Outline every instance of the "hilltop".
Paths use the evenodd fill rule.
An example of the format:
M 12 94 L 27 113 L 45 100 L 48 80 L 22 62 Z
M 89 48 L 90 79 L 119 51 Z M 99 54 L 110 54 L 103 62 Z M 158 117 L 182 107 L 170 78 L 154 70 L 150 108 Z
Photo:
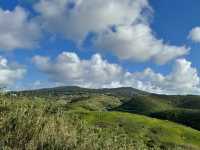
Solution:
M 12 149 L 18 149 L 22 148 L 27 149 L 86 149 L 92 150 L 95 149 L 111 149 L 116 150 L 120 149 L 124 150 L 129 149 L 144 150 L 142 149 L 153 150 L 169 150 L 173 149 L 182 150 L 200 150 L 200 130 L 199 126 L 200 118 L 200 96 L 180 96 L 158 95 L 138 90 L 130 87 L 110 89 L 88 89 L 74 86 L 72 87 L 60 87 L 43 89 L 28 91 L 10 92 L 0 97 L 0 112 L 1 116 L 0 131 L 0 143 L 3 148 Z
M 75 86 L 64 86 L 62 87 L 50 88 L 28 91 L 14 92 L 19 95 L 23 95 L 31 98 L 36 97 L 43 98 L 49 100 L 64 100 L 69 103 L 68 107 L 77 107 L 77 105 L 87 108 L 90 110 L 106 110 L 119 111 L 140 114 L 160 119 L 169 120 L 183 124 L 194 128 L 200 130 L 200 96 L 190 95 L 162 95 L 150 93 L 129 87 L 114 88 L 108 89 L 110 88 L 104 89 L 93 89 L 83 88 Z M 99 96 L 101 100 L 99 102 Z

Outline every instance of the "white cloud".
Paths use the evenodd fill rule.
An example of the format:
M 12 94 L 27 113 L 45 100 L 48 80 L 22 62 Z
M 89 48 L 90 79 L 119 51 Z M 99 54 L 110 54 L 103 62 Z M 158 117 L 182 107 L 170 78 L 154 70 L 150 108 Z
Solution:
M 25 76 L 26 70 L 24 68 L 16 66 L 15 64 L 15 66 L 8 64 L 8 60 L 7 59 L 0 56 L 0 86 L 6 86 L 12 84 L 16 81 L 22 78 L 23 78 L 24 74 Z
M 151 59 L 155 61 L 156 63 L 160 64 L 164 64 L 169 61 L 176 58 L 177 57 L 187 54 L 189 51 L 189 49 L 183 46 L 182 47 L 174 46 L 166 44 L 161 40 L 156 39 L 148 25 L 142 24 L 140 24 L 142 23 L 130 26 L 120 26 L 116 28 L 115 32 L 114 32 L 110 30 L 106 32 L 101 34 L 96 40 L 96 46 L 101 48 L 102 49 L 106 49 L 111 50 L 115 53 L 116 53 L 119 58 L 124 59 L 130 59 L 143 62 Z
M 148 7 L 148 4 L 146 0 L 105 0 L 42 0 L 37 4 L 35 6 L 35 10 L 41 14 L 41 20 L 45 28 L 49 29 L 52 33 L 57 32 L 64 35 L 67 38 L 78 40 L 82 40 L 86 37 L 89 32 L 101 32 L 114 25 L 127 24 L 131 24 L 135 21 L 141 18 L 145 19 L 141 14 L 142 9 Z
M 93 41 L 94 46 L 99 49 L 105 49 L 111 51 L 121 59 L 127 59 L 135 61 L 144 61 L 153 60 L 159 64 L 163 64 L 171 60 L 186 54 L 189 52 L 189 49 L 184 46 L 177 46 L 166 44 L 163 40 L 156 38 L 151 29 L 149 23 L 151 8 L 147 0 L 74 0 L 40 0 L 40 2 L 35 5 L 35 10 L 40 14 L 39 19 L 44 28 L 45 29 L 50 32 L 56 34 L 56 33 L 61 35 L 68 39 L 71 39 L 80 44 L 85 40 L 90 33 L 94 33 L 96 37 Z
M 196 27 L 192 29 L 189 34 L 189 38 L 193 41 L 199 43 L 200 43 L 200 27 Z
M 4 50 L 7 51 L 12 50 L 18 48 L 30 48 L 34 46 L 37 46 L 39 37 L 41 36 L 40 29 L 38 25 L 34 22 L 32 20 L 28 19 L 28 14 L 24 9 L 20 7 L 16 7 L 13 11 L 5 10 L 4 10 L 0 8 L 0 50 Z
M 51 77 L 49 78 L 57 82 L 64 82 L 70 85 L 78 84 L 78 85 L 90 87 L 103 87 L 104 85 L 111 84 L 109 83 L 116 80 L 121 76 L 122 72 L 122 68 L 115 64 L 110 64 L 106 61 L 102 59 L 100 55 L 98 54 L 92 56 L 91 60 L 80 60 L 80 58 L 74 53 L 63 52 L 55 59 L 57 60 L 51 61 L 49 57 L 35 56 L 33 59 L 33 61 L 40 70 L 46 73 Z
M 171 85 L 172 83 L 172 87 L 176 85 L 176 88 L 181 89 L 181 88 L 186 89 L 192 88 L 198 86 L 200 81 L 197 70 L 196 68 L 193 68 L 191 62 L 188 61 L 184 59 L 179 59 L 177 60 L 172 72 L 169 76 L 168 75 L 166 79 Z
M 157 73 L 156 73 L 151 69 L 149 68 L 147 69 L 143 72 L 138 73 L 134 73 L 134 78 L 144 81 L 157 89 L 158 89 L 158 92 L 166 94 L 166 93 L 171 94 L 199 94 L 200 90 L 200 79 L 198 75 L 197 69 L 192 67 L 190 62 L 184 59 L 177 59 L 175 64 L 171 73 L 165 76 L 161 74 Z M 152 91 L 151 88 L 150 91 Z
M 114 87 L 129 86 L 143 90 L 159 93 L 178 94 L 197 94 L 200 90 L 200 85 L 199 83 L 200 79 L 198 75 L 197 70 L 191 66 L 191 62 L 184 59 L 177 59 L 172 71 L 172 72 L 167 75 L 163 75 L 159 73 L 155 73 L 152 69 L 148 68 L 141 72 L 133 72 L 133 73 L 126 71 L 120 66 L 116 64 L 112 64 L 105 60 L 98 54 L 93 55 L 90 60 L 81 60 L 75 53 L 63 52 L 57 58 L 53 60 L 48 57 L 39 56 L 35 56 L 33 59 L 34 64 L 37 66 L 40 71 L 47 74 L 51 80 L 62 84 L 73 85 L 77 85 L 85 87 L 96 88 Z

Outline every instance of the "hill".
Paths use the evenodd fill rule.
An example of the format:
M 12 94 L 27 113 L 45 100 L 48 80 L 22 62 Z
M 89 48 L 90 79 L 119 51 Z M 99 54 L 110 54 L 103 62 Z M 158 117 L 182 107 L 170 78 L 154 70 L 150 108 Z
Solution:
M 4 145 L 9 147 L 14 148 L 12 144 L 16 144 L 19 141 L 23 142 L 17 147 L 26 145 L 30 146 L 34 145 L 40 149 L 46 145 L 47 149 L 80 149 L 157 149 L 169 150 L 173 149 L 184 150 L 192 149 L 199 150 L 200 114 L 200 96 L 188 95 L 184 96 L 176 95 L 162 95 L 154 94 L 127 87 L 123 88 L 105 89 L 89 89 L 72 86 L 70 87 L 62 87 L 42 89 L 29 91 L 9 92 L 1 96 L 0 112 L 4 117 L 0 122 L 0 126 L 2 139 L 0 145 Z M 97 143 L 90 147 L 89 143 Z M 68 136 L 62 135 L 64 133 L 69 134 Z M 65 147 L 68 142 L 69 148 Z M 49 132 L 53 134 L 49 136 Z
M 14 98 L 16 99 L 6 99 L 6 97 L 1 96 L 0 103 L 0 112 L 1 116 L 0 121 L 0 144 L 2 149 L 69 149 L 86 150 L 105 149 L 114 150 L 123 149 L 130 150 L 134 149 L 139 150 L 143 149 L 162 150 L 169 150 L 173 149 L 182 150 L 196 150 L 200 149 L 200 131 L 170 122 L 134 114 L 118 112 L 98 111 L 93 111 L 78 109 L 71 108 L 63 101 L 48 101 L 44 99 L 32 100 Z
M 194 128 L 200 130 L 199 126 L 200 118 L 199 114 L 200 108 L 200 96 L 188 95 L 183 96 L 177 95 L 162 95 L 154 94 L 138 90 L 130 87 L 126 87 L 109 89 L 91 89 L 83 88 L 75 86 L 64 86 L 62 87 L 50 88 L 28 91 L 14 92 L 10 92 L 22 98 L 25 97 L 32 100 L 38 99 L 43 99 L 55 101 L 62 100 L 69 104 L 67 106 L 76 109 L 93 110 L 93 111 L 97 110 L 106 111 L 119 111 L 140 114 L 165 120 L 169 120 L 189 126 Z M 184 112 L 182 116 L 180 112 Z M 184 120 L 187 119 L 187 121 Z
M 169 120 L 183 124 L 194 128 L 200 130 L 200 101 L 200 97 L 198 96 L 173 96 L 159 95 L 152 94 L 148 95 L 140 95 L 132 97 L 130 100 L 115 108 L 113 110 L 119 111 L 128 112 L 146 115 L 148 116 L 166 120 Z
M 115 96 L 131 97 L 137 95 L 144 95 L 149 94 L 149 93 L 136 89 L 135 89 L 131 87 L 113 88 L 109 89 L 110 88 L 98 89 L 93 89 L 83 88 L 76 86 L 64 86 L 62 87 L 49 88 L 34 90 L 30 90 L 17 92 L 13 92 L 13 93 L 18 94 L 20 94 L 28 96 L 28 95 L 33 96 L 31 95 L 38 96 L 59 96 L 68 95 L 72 95 L 79 94 L 77 95 L 84 94 L 105 94 Z

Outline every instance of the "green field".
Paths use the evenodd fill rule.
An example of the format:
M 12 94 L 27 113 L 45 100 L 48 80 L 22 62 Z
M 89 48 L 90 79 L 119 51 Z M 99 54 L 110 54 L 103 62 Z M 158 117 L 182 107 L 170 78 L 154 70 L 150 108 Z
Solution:
M 0 97 L 0 149 L 12 150 L 15 149 L 33 149 L 80 150 L 168 150 L 200 150 L 200 131 L 197 130 L 199 126 L 199 107 L 195 105 L 184 104 L 189 102 L 188 98 L 181 96 L 164 96 L 134 91 L 134 89 L 127 89 L 132 91 L 126 91 L 126 94 L 119 92 L 119 89 L 113 90 L 95 90 L 71 88 L 67 88 L 51 89 L 2 94 Z M 190 103 L 198 103 L 199 99 L 193 96 Z M 192 122 L 190 125 L 180 121 L 186 119 Z M 183 123 L 182 124 L 174 123 L 176 122 Z M 166 119 L 160 120 L 155 118 Z M 152 115 L 154 118 L 148 117 Z M 175 121 L 172 122 L 167 120 Z M 189 127 L 183 125 L 185 124 Z

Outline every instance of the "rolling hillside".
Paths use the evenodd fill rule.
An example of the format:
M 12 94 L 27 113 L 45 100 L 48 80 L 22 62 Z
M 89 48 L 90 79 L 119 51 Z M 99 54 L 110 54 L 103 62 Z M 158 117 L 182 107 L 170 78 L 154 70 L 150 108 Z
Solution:
M 39 100 L 35 101 L 31 100 L 22 100 L 18 99 L 12 100 L 3 100 L 1 96 L 0 103 L 0 112 L 1 116 L 0 121 L 0 144 L 2 149 L 63 149 L 92 150 L 103 149 L 116 150 L 120 149 L 125 150 L 133 150 L 131 149 L 141 150 L 145 149 L 150 150 L 169 150 L 173 149 L 182 150 L 200 150 L 200 131 L 167 121 L 163 121 L 140 115 L 119 112 L 97 111 L 92 111 L 80 109 L 70 109 L 64 101 L 53 101 Z
M 142 91 L 129 87 L 109 89 L 89 89 L 73 86 L 67 87 L 61 87 L 28 91 L 17 92 L 17 95 L 20 95 L 28 97 L 31 99 L 34 97 L 38 98 L 38 97 L 47 99 L 48 100 L 63 100 L 69 103 L 68 107 L 81 108 L 96 111 L 94 110 L 111 111 L 119 111 L 140 114 L 165 120 L 169 120 L 189 126 L 194 128 L 200 130 L 199 124 L 200 120 L 199 112 L 200 110 L 200 96 L 188 95 L 184 96 L 176 95 L 171 96 L 167 95 L 161 95 L 149 93 Z
M 5 149 L 17 149 L 22 147 L 25 149 L 76 149 L 95 149 L 111 149 L 116 150 L 120 149 L 153 150 L 169 150 L 173 149 L 182 150 L 200 150 L 200 123 L 200 96 L 172 96 L 152 94 L 131 88 L 101 89 L 88 89 L 77 87 L 58 87 L 56 88 L 29 91 L 13 92 L 6 93 L 0 96 L 0 113 L 2 117 L 0 119 L 0 145 Z

